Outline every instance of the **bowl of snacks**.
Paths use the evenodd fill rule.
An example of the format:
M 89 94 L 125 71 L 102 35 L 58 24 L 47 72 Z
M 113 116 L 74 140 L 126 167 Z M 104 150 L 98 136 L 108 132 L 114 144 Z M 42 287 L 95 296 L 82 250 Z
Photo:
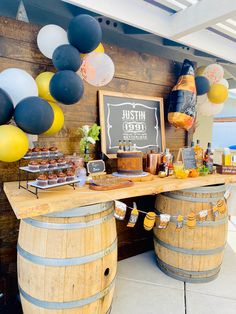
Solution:
M 209 169 L 204 165 L 198 169 L 200 177 L 201 176 L 205 176 L 209 174 Z

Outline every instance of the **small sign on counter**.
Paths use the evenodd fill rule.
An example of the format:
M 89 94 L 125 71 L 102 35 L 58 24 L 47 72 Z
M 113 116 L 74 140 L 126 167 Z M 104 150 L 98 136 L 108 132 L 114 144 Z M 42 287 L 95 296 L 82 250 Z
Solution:
M 102 160 L 92 160 L 87 163 L 87 170 L 90 175 L 99 174 L 104 174 L 106 169 L 105 168 L 105 162 Z
M 179 151 L 178 155 L 177 160 L 182 160 L 184 165 L 184 168 L 187 169 L 195 169 L 196 167 L 195 151 L 194 150 L 192 147 L 188 147 L 184 148 L 181 148 Z

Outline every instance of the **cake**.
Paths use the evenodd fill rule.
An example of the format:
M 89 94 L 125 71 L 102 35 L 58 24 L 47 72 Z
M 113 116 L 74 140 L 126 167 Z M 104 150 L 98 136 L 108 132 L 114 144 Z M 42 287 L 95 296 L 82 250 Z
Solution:
M 117 171 L 119 174 L 128 175 L 139 175 L 143 173 L 143 169 L 142 152 L 138 151 L 122 151 L 117 153 Z

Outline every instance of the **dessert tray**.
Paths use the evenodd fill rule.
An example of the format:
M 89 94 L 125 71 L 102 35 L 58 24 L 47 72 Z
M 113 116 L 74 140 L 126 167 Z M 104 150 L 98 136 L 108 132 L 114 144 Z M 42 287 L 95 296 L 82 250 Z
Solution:
M 111 190 L 128 187 L 133 185 L 133 183 L 131 180 L 116 178 L 108 178 L 110 177 L 106 178 L 94 180 L 90 183 L 89 187 L 91 190 L 102 191 Z
M 38 189 L 45 190 L 49 189 L 66 185 L 70 185 L 71 186 L 75 189 L 75 184 L 79 182 L 81 180 L 79 179 L 74 179 L 74 180 L 62 182 L 63 183 L 49 184 L 48 184 L 44 186 L 38 184 L 37 181 L 33 181 L 27 182 L 27 187 L 29 187 L 29 186 L 35 188 L 35 191 L 30 190 L 27 188 L 27 190 L 33 194 L 35 194 L 38 199 L 39 196 Z

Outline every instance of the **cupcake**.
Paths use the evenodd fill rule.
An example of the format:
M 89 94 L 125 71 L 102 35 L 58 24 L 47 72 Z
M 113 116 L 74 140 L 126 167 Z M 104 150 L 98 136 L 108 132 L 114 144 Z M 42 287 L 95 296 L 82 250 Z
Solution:
M 49 149 L 45 147 L 44 146 L 41 150 L 41 154 L 44 155 L 42 156 L 49 155 Z
M 36 161 L 30 161 L 28 165 L 29 169 L 30 170 L 34 171 L 39 170 L 39 163 Z
M 53 168 L 57 167 L 57 161 L 53 159 L 49 161 L 49 168 Z
M 56 174 L 49 174 L 48 177 L 48 185 L 51 185 L 56 184 L 58 179 Z
M 40 174 L 36 180 L 37 185 L 40 186 L 47 186 L 48 184 L 48 179 L 47 175 L 43 174 L 41 174 L 41 176 Z
M 58 167 L 62 167 L 66 165 L 67 164 L 65 159 L 63 158 L 59 158 L 57 161 Z
M 39 169 L 42 170 L 47 170 L 49 165 L 48 162 L 48 160 L 42 160 L 39 164 Z
M 41 149 L 38 147 L 36 147 L 32 149 L 32 156 L 40 155 L 41 153 Z
M 72 170 L 68 170 L 66 173 L 66 177 L 67 175 L 66 180 L 67 181 L 73 181 L 75 179 L 75 175 L 73 171 Z
M 62 172 L 60 172 L 59 174 L 58 172 L 57 179 L 58 177 L 57 182 L 58 183 L 62 183 L 66 182 L 66 174 Z
M 58 148 L 55 146 L 53 146 L 49 148 L 49 153 L 52 154 L 57 154 L 58 152 Z

